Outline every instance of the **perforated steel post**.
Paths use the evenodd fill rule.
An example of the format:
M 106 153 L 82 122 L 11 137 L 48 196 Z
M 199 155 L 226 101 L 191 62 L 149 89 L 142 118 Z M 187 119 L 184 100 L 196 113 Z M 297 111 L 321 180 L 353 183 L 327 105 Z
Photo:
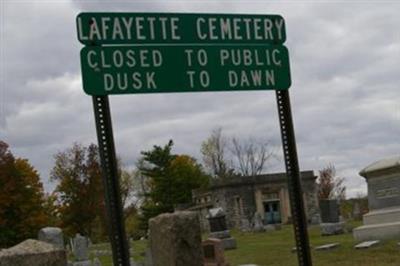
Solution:
M 99 148 L 102 170 L 103 183 L 105 194 L 105 200 L 108 219 L 108 232 L 113 254 L 113 262 L 115 266 L 129 266 L 129 247 L 126 238 L 123 216 L 118 174 L 112 127 L 111 117 L 109 105 L 108 96 L 92 96 L 93 103 Z
M 293 122 L 292 118 L 289 91 L 285 89 L 281 91 L 277 90 L 276 95 L 281 132 L 283 150 L 287 175 L 288 189 L 289 193 L 291 210 L 297 249 L 298 262 L 300 266 L 311 266 L 312 262 L 307 229 L 307 223 L 306 219 L 300 175 L 297 153 Z

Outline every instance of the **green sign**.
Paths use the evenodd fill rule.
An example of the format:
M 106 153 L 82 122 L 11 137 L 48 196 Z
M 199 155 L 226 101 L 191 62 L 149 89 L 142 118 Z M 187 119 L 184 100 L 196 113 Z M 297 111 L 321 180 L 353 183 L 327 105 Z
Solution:
M 286 47 L 274 45 L 214 45 L 210 46 L 204 45 L 200 46 L 188 45 L 148 45 L 144 46 L 124 46 L 84 47 L 81 51 L 81 59 L 83 82 L 83 86 L 86 93 L 92 95 L 102 95 L 132 93 L 188 92 L 213 91 L 262 90 L 270 89 L 283 90 L 290 88 L 290 77 L 288 53 Z
M 223 91 L 252 90 L 287 90 L 291 85 L 288 51 L 283 45 L 286 39 L 284 19 L 278 15 L 206 14 L 149 13 L 82 13 L 77 16 L 78 40 L 86 45 L 81 52 L 83 86 L 86 93 L 92 95 L 102 95 L 132 93 Z
M 281 44 L 285 42 L 286 38 L 284 20 L 281 16 L 277 15 L 202 14 L 157 13 L 82 13 L 77 16 L 77 24 L 78 38 L 80 42 L 86 45 L 121 44 L 200 44 L 212 43 L 225 44 L 231 43 L 262 44 Z

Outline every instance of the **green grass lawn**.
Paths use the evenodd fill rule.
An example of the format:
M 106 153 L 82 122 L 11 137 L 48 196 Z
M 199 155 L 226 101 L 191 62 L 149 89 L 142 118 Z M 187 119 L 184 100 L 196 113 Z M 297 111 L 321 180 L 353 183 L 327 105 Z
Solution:
M 271 232 L 259 233 L 244 233 L 236 231 L 231 232 L 237 241 L 238 248 L 234 250 L 230 250 L 225 252 L 226 257 L 231 266 L 235 266 L 241 264 L 256 264 L 262 266 L 284 266 L 297 265 L 297 254 L 292 252 L 292 248 L 295 246 L 292 226 L 283 226 L 281 230 Z M 310 242 L 313 247 L 324 244 L 336 242 L 340 243 L 339 247 L 335 249 L 327 251 L 312 251 L 313 265 L 320 266 L 400 266 L 400 248 L 397 244 L 398 241 L 386 241 L 377 246 L 363 250 L 355 250 L 353 246 L 357 243 L 353 240 L 352 234 L 347 234 L 332 236 L 320 236 L 319 227 L 314 227 L 309 229 Z M 136 241 L 130 244 L 134 251 L 134 256 L 136 260 L 142 260 L 141 254 L 146 249 L 147 241 Z M 104 256 L 100 258 L 104 266 L 111 265 L 111 257 Z M 105 244 L 96 247 L 96 249 L 109 249 L 109 245 Z
M 327 251 L 316 251 L 312 250 L 312 255 L 313 265 L 322 266 L 373 266 L 400 266 L 400 249 L 396 241 L 390 241 L 384 242 L 378 246 L 363 250 L 355 250 L 353 246 L 357 243 L 353 240 L 352 234 L 347 234 L 332 236 L 321 236 L 318 226 L 309 230 L 310 242 L 313 247 L 324 244 L 337 242 L 341 245 L 335 249 Z M 297 265 L 297 254 L 292 252 L 292 248 L 295 246 L 292 227 L 283 225 L 282 230 L 265 233 L 247 233 L 233 232 L 232 235 L 237 239 L 238 249 L 225 252 L 225 255 L 232 266 L 249 263 L 261 265 L 276 266 L 280 265 L 284 266 Z

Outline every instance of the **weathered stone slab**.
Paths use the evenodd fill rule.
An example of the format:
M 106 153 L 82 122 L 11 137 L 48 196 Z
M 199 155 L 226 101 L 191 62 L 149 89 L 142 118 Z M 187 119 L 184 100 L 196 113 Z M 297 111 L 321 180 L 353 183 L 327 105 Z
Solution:
M 59 248 L 64 249 L 64 243 L 63 234 L 61 229 L 57 227 L 47 227 L 40 229 L 40 231 L 38 233 L 38 240 L 52 244 Z
M 364 249 L 369 248 L 376 245 L 380 243 L 380 241 L 378 240 L 374 240 L 372 241 L 367 241 L 360 243 L 355 246 L 356 249 Z
M 400 221 L 391 223 L 376 224 L 366 225 L 358 227 L 353 230 L 353 237 L 358 241 L 378 240 L 383 240 L 398 239 L 400 236 Z
M 229 230 L 223 230 L 225 231 L 214 232 L 210 232 L 209 237 L 210 238 L 218 238 L 220 239 L 227 238 L 231 237 L 230 232 Z
M 364 225 L 378 224 L 383 223 L 389 223 L 397 221 L 400 221 L 400 207 L 389 207 L 391 208 L 386 208 L 369 212 L 368 214 L 364 215 L 363 220 Z
M 67 265 L 67 260 L 65 250 L 58 248 L 51 244 L 33 239 L 29 239 L 15 246 L 8 249 L 4 249 L 0 251 L 0 266 L 31 266 L 35 265 L 46 266 L 63 266 Z
M 183 212 L 179 212 L 162 214 L 154 218 L 150 219 L 150 243 L 153 265 L 156 266 L 189 266 L 203 266 L 203 253 L 201 245 L 201 240 L 200 223 L 197 214 L 193 212 L 181 211 Z
M 221 238 L 223 246 L 225 250 L 234 249 L 238 248 L 237 247 L 237 244 L 236 239 L 235 239 L 231 237 L 230 238 L 226 238 L 222 239 Z
M 336 248 L 341 245 L 338 243 L 329 243 L 331 244 L 327 244 L 315 247 L 315 250 L 321 251 L 325 250 L 329 250 L 335 248 Z
M 324 236 L 335 235 L 339 234 L 343 234 L 345 230 L 345 224 L 344 222 L 340 222 L 338 223 L 321 223 L 320 225 L 321 235 Z

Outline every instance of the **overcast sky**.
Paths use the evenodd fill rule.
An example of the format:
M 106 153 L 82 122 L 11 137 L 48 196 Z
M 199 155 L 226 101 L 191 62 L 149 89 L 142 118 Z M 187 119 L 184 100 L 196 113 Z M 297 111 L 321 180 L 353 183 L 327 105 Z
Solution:
M 63 1 L 32 1 L 2 0 L 0 8 L 1 29 L 0 44 L 0 138 L 9 144 L 14 155 L 27 158 L 38 170 L 48 192 L 55 186 L 49 182 L 48 176 L 54 162 L 53 155 L 69 147 L 76 141 L 84 144 L 97 143 L 91 98 L 82 91 L 79 55 L 82 45 L 77 41 L 75 19 L 78 13 L 84 11 L 175 12 L 280 14 L 286 19 L 287 45 L 290 55 L 292 86 L 290 90 L 301 170 L 318 170 L 331 163 L 336 166 L 337 174 L 346 178 L 348 197 L 366 192 L 366 182 L 357 174 L 361 169 L 379 159 L 400 155 L 400 15 L 400 1 L 171 1 Z M 110 96 L 116 149 L 126 166 L 132 166 L 142 150 L 151 149 L 153 144 L 164 145 L 171 138 L 175 143 L 174 152 L 189 154 L 200 159 L 200 146 L 214 128 L 221 127 L 226 135 L 242 138 L 252 137 L 269 140 L 276 145 L 281 145 L 274 91 L 257 92 L 231 92 Z M 270 171 L 283 171 L 284 161 L 277 161 L 271 165 Z

